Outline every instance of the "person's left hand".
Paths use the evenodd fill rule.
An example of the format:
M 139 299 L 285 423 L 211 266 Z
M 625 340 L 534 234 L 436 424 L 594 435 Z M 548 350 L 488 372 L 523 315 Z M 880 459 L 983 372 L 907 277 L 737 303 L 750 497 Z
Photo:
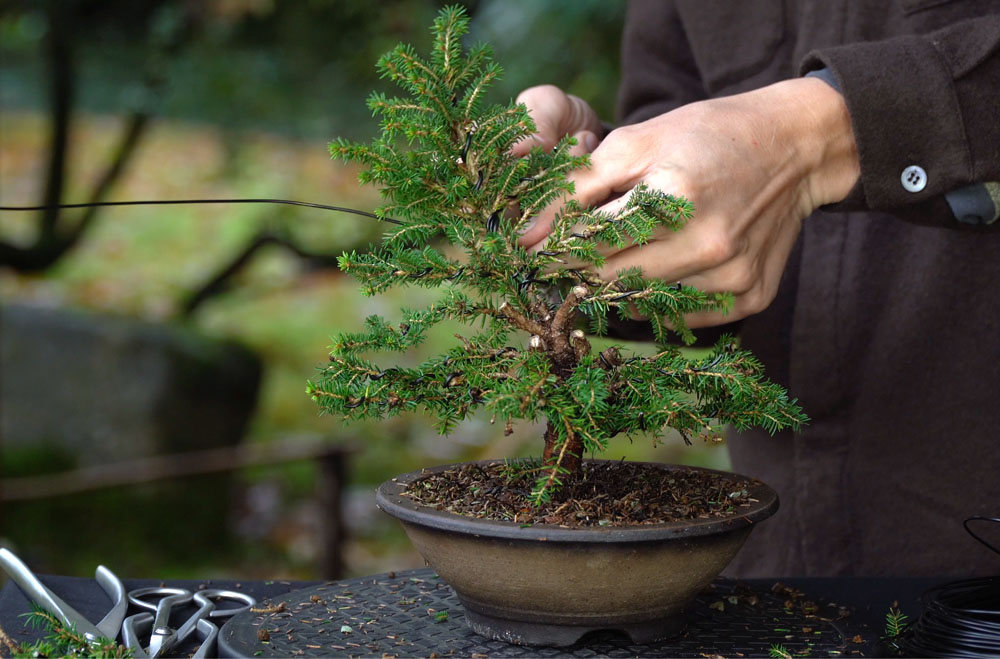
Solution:
M 611 252 L 606 248 L 607 261 L 598 272 L 606 280 L 625 268 L 641 266 L 646 277 L 681 282 L 708 292 L 732 292 L 736 298 L 730 313 L 704 312 L 685 317 L 691 328 L 727 323 L 764 310 L 775 297 L 780 278 L 804 218 L 821 205 L 843 200 L 859 176 L 858 159 L 849 117 L 842 96 L 821 80 L 805 78 L 778 83 L 749 93 L 691 104 L 636 125 L 620 128 L 609 134 L 592 154 L 592 168 L 574 172 L 575 198 L 586 207 L 605 202 L 602 210 L 615 212 L 625 204 L 628 192 L 642 181 L 657 190 L 690 200 L 696 208 L 693 218 L 677 233 L 662 227 L 648 244 Z M 522 234 L 521 244 L 542 250 L 555 210 L 549 210 Z

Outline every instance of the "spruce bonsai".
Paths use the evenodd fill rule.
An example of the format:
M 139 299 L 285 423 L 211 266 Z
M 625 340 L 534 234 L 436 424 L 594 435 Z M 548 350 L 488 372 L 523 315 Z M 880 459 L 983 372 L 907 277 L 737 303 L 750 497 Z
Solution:
M 603 279 L 578 263 L 601 265 L 597 244 L 643 244 L 661 227 L 677 231 L 694 213 L 687 201 L 640 185 L 616 216 L 564 201 L 573 188 L 566 174 L 588 164 L 588 157 L 570 155 L 573 139 L 565 138 L 550 152 L 536 147 L 523 159 L 510 156 L 510 147 L 536 130 L 523 104 L 487 104 L 486 91 L 502 73 L 485 44 L 463 49 L 468 20 L 462 8 L 442 9 L 432 28 L 434 39 L 429 59 L 420 58 L 409 45 L 400 45 L 379 60 L 378 70 L 408 93 L 400 99 L 373 93 L 367 104 L 381 119 L 381 136 L 368 145 L 339 140 L 330 145 L 332 156 L 364 165 L 361 182 L 379 185 L 385 202 L 375 213 L 397 224 L 371 252 L 343 254 L 338 265 L 359 280 L 368 296 L 398 285 L 444 288 L 442 299 L 428 308 L 403 311 L 398 323 L 370 315 L 362 332 L 337 335 L 327 364 L 306 390 L 323 411 L 350 419 L 388 416 L 422 409 L 437 418 L 442 434 L 479 408 L 485 408 L 509 430 L 515 420 L 546 421 L 542 459 L 521 468 L 538 470 L 530 498 L 535 504 L 550 501 L 564 484 L 580 476 L 583 454 L 603 451 L 612 437 L 677 430 L 687 442 L 695 435 L 715 436 L 724 423 L 740 428 L 760 426 L 772 432 L 801 425 L 806 417 L 781 387 L 764 379 L 759 361 L 726 336 L 706 358 L 691 360 L 669 341 L 674 334 L 688 344 L 694 339 L 684 322 L 685 313 L 728 307 L 730 295 L 705 293 L 688 286 L 645 279 L 639 269 L 620 271 L 614 279 Z M 617 346 L 596 352 L 578 323 L 588 321 L 592 335 L 606 334 L 609 313 L 628 317 L 631 309 L 648 318 L 659 349 L 653 356 L 628 356 Z M 367 355 L 377 352 L 402 352 L 422 342 L 430 325 L 454 318 L 478 328 L 448 351 L 413 368 L 376 365 Z M 563 203 L 543 250 L 533 254 L 517 244 L 519 232 L 543 207 Z

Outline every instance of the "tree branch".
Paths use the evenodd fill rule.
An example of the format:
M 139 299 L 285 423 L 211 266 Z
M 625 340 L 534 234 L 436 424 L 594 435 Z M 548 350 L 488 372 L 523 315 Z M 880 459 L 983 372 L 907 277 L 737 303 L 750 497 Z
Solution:
M 186 298 L 178 314 L 180 318 L 188 318 L 203 304 L 210 299 L 222 293 L 227 289 L 229 281 L 247 266 L 258 251 L 266 246 L 275 245 L 282 247 L 299 257 L 309 261 L 321 268 L 337 269 L 337 257 L 333 255 L 307 251 L 290 240 L 279 237 L 267 231 L 262 231 L 253 237 L 244 249 L 215 275 Z
M 48 17 L 50 32 L 47 42 L 50 70 L 51 127 L 49 157 L 43 201 L 49 208 L 43 212 L 38 241 L 39 247 L 56 241 L 60 212 L 55 206 L 59 204 L 64 186 L 70 121 L 75 91 L 73 61 L 72 31 L 70 27 L 72 6 L 52 0 L 48 4 Z
M 498 309 L 498 314 L 507 319 L 515 326 L 533 335 L 542 336 L 546 334 L 546 328 L 538 322 L 523 315 L 507 302 L 505 302 Z

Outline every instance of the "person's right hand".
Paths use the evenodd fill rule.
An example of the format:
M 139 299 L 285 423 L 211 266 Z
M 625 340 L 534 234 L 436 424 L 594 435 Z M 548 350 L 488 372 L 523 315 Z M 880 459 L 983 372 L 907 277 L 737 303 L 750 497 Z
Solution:
M 525 104 L 537 128 L 537 132 L 517 143 L 512 149 L 512 154 L 518 157 L 526 155 L 532 147 L 539 146 L 547 150 L 553 148 L 559 140 L 568 135 L 576 137 L 578 144 L 570 150 L 573 155 L 581 155 L 591 153 L 600 142 L 604 130 L 597 114 L 586 101 L 567 93 L 553 85 L 542 85 L 529 88 L 519 94 L 516 101 Z
M 568 178 L 576 186 L 571 196 L 583 207 L 618 214 L 638 184 L 687 199 L 694 207 L 694 217 L 677 232 L 660 226 L 646 243 L 623 248 L 599 247 L 608 259 L 595 272 L 606 281 L 613 281 L 621 271 L 639 266 L 647 278 L 686 284 L 708 293 L 729 292 L 735 296 L 729 313 L 703 312 L 685 318 L 691 329 L 736 320 L 762 311 L 774 299 L 787 259 L 805 218 L 817 207 L 844 199 L 858 179 L 860 166 L 850 117 L 842 95 L 820 79 L 795 78 L 733 96 L 692 103 L 637 124 L 611 131 L 592 155 L 592 167 L 573 171 Z M 521 232 L 520 243 L 530 250 L 543 249 L 556 212 L 552 204 Z

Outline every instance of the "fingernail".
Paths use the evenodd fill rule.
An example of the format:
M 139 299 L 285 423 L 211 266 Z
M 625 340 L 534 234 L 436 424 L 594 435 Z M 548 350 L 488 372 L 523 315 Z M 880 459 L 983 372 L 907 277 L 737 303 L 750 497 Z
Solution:
M 523 235 L 529 231 L 534 227 L 537 222 L 537 217 L 532 217 L 520 227 L 519 231 L 520 235 Z
M 587 132 L 584 136 L 584 144 L 588 152 L 592 152 L 599 146 L 599 141 L 594 133 Z

